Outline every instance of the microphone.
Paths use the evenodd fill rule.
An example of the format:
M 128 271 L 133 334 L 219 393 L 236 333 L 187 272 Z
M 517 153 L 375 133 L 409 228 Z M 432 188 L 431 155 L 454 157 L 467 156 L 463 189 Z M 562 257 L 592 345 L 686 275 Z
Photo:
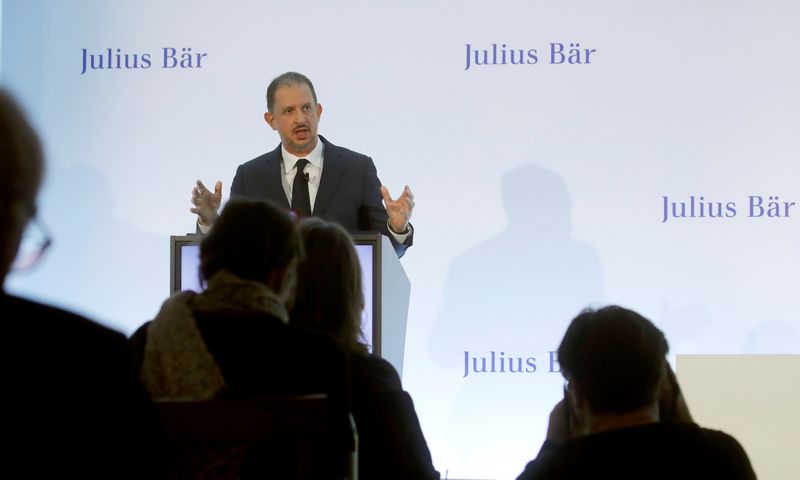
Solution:
M 310 181 L 310 177 L 308 172 L 303 172 L 303 178 L 306 183 L 308 183 Z

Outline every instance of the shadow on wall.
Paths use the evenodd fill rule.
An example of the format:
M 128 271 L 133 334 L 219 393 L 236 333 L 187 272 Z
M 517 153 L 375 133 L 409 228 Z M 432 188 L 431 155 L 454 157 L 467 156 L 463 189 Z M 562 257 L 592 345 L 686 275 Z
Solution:
M 59 170 L 57 167 L 47 171 L 45 188 L 40 196 L 40 216 L 51 232 L 53 243 L 51 249 L 32 272 L 17 272 L 9 278 L 15 291 L 82 312 L 104 324 L 128 334 L 155 314 L 164 298 L 168 297 L 168 239 L 143 232 L 126 223 L 114 218 L 114 197 L 107 179 L 101 171 L 92 167 L 78 166 Z
M 537 445 L 523 443 L 510 445 L 496 439 L 517 436 L 532 440 L 545 432 L 538 427 L 546 421 L 549 410 L 561 394 L 562 378 L 557 366 L 550 372 L 549 351 L 555 351 L 568 323 L 587 305 L 605 301 L 604 270 L 597 252 L 593 247 L 571 237 L 570 198 L 563 179 L 548 169 L 533 164 L 513 169 L 504 176 L 502 184 L 503 201 L 509 224 L 500 234 L 472 248 L 453 262 L 447 275 L 442 306 L 429 339 L 429 351 L 434 362 L 462 380 L 462 385 L 450 410 L 452 416 L 448 424 L 448 437 L 467 462 L 486 463 L 493 455 L 519 459 L 521 469 L 525 460 L 535 456 Z M 492 451 L 498 445 L 503 445 L 503 451 Z
M 570 237 L 570 210 L 571 202 L 563 179 L 543 166 L 526 165 L 508 172 L 503 178 L 502 193 L 509 224 L 499 235 L 476 246 L 453 261 L 448 273 L 444 289 L 443 304 L 429 340 L 430 353 L 436 364 L 449 368 L 463 368 L 463 351 L 477 352 L 500 349 L 507 352 L 536 353 L 556 347 L 567 324 L 582 309 L 591 303 L 604 301 L 604 271 L 596 249 Z
M 796 354 L 800 353 L 800 333 L 796 327 L 789 323 L 781 321 L 769 321 L 757 325 L 750 333 L 747 337 L 742 347 L 742 353 L 749 354 Z

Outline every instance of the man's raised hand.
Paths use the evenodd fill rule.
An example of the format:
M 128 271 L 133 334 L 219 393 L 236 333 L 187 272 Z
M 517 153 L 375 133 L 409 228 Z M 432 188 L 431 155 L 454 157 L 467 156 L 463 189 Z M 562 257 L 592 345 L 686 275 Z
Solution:
M 190 211 L 198 215 L 199 224 L 206 226 L 212 226 L 218 217 L 218 210 L 221 203 L 222 195 L 222 182 L 218 180 L 215 184 L 215 188 L 213 193 L 205 187 L 205 185 L 198 179 L 196 185 L 192 191 L 192 202 L 194 206 Z
M 391 229 L 396 233 L 403 234 L 408 231 L 408 224 L 411 217 L 414 206 L 414 197 L 409 187 L 406 185 L 400 197 L 395 200 L 392 199 L 386 186 L 381 186 L 381 192 L 389 219 Z

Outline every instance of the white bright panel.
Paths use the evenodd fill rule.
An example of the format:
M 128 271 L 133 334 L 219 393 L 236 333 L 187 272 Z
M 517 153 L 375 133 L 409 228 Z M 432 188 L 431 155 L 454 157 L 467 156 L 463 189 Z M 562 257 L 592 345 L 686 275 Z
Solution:
M 793 446 L 800 423 L 795 409 L 800 401 L 800 389 L 794 381 L 786 381 L 800 376 L 800 355 L 688 355 L 677 355 L 676 362 L 677 366 L 676 373 L 692 416 L 699 424 L 731 434 L 739 441 L 748 453 L 755 473 L 761 479 L 790 479 L 800 477 L 800 467 L 795 459 Z

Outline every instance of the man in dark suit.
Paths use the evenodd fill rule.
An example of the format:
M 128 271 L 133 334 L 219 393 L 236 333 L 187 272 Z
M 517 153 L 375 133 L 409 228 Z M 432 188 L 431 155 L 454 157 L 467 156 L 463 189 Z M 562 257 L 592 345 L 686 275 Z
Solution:
M 316 216 L 339 223 L 349 231 L 379 231 L 391 239 L 399 257 L 413 241 L 413 229 L 409 223 L 414 204 L 413 195 L 407 185 L 398 199 L 392 199 L 387 188 L 381 185 L 372 158 L 332 144 L 316 132 L 322 111 L 311 81 L 301 73 L 287 72 L 274 79 L 267 88 L 267 111 L 264 115 L 265 120 L 280 136 L 281 144 L 274 150 L 239 166 L 231 187 L 231 197 L 239 195 L 272 201 L 303 216 Z M 213 193 L 199 181 L 193 190 L 192 202 L 196 206 L 190 210 L 198 215 L 198 229 L 205 233 L 215 221 L 221 200 L 221 182 L 217 182 Z
M 2 460 L 7 472 L 16 471 L 19 478 L 59 478 L 108 479 L 158 478 L 160 436 L 157 415 L 133 368 L 131 352 L 125 336 L 72 313 L 10 295 L 0 290 L 0 308 L 4 342 L 0 370 L 5 386 L 2 415 L 2 432 L 5 439 Z M 36 135 L 10 97 L 0 91 L 0 226 L 0 287 L 4 286 L 9 271 L 31 266 L 49 243 L 46 234 L 37 237 L 44 241 L 31 244 L 22 241 L 25 228 L 42 228 L 36 219 L 36 195 L 43 172 L 42 152 Z

